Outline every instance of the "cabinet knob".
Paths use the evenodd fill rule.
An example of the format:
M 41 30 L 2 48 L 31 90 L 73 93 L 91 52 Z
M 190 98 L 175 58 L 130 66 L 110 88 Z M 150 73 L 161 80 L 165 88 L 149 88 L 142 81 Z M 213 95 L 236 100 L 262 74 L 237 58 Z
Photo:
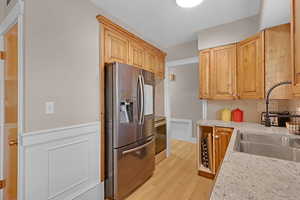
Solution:
M 17 146 L 18 145 L 18 141 L 16 140 L 10 140 L 9 142 L 9 146 Z

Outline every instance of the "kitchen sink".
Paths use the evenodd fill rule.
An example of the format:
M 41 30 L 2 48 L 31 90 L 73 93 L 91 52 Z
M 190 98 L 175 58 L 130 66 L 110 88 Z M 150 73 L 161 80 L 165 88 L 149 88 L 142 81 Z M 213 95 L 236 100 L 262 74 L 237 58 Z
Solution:
M 285 160 L 291 161 L 300 162 L 300 138 L 294 138 L 287 136 L 278 135 L 274 135 L 268 134 L 269 135 L 246 133 L 237 133 L 237 137 L 236 142 L 234 148 L 235 151 L 240 152 L 256 155 L 275 158 Z

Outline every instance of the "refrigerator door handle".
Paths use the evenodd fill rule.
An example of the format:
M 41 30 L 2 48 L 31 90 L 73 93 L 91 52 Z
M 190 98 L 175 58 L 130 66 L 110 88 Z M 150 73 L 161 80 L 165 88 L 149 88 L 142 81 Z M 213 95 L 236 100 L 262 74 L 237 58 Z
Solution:
M 141 124 L 144 124 L 145 117 L 144 116 L 145 112 L 144 114 L 144 110 L 145 104 L 144 106 L 145 102 L 145 90 L 144 92 L 145 83 L 144 78 L 141 74 L 142 86 L 142 119 Z
M 138 88 L 137 94 L 138 110 L 138 114 L 137 116 L 138 120 L 138 124 L 140 124 L 141 108 L 141 99 L 140 101 L 141 97 L 141 84 L 140 75 L 138 75 L 137 84 L 137 90 Z
M 139 120 L 139 124 L 142 124 L 143 122 L 144 105 L 144 95 L 143 84 L 143 80 L 141 75 L 139 75 L 138 80 L 139 84 L 140 96 L 140 107 Z
M 151 144 L 154 140 L 154 139 L 153 137 L 150 141 L 142 145 L 132 149 L 127 150 L 122 152 L 123 155 L 127 155 L 126 154 L 134 152 L 144 148 Z

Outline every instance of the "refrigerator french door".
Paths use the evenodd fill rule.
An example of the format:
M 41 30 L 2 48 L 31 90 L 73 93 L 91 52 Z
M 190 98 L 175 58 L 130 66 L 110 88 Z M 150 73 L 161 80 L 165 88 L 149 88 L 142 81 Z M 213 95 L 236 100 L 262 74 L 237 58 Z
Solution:
M 138 187 L 146 181 L 153 173 L 155 167 L 154 122 L 154 105 L 155 83 L 154 74 L 129 65 L 118 63 L 106 64 L 105 71 L 105 124 L 106 152 L 106 165 L 105 198 L 116 200 L 120 200 L 124 199 L 134 191 Z

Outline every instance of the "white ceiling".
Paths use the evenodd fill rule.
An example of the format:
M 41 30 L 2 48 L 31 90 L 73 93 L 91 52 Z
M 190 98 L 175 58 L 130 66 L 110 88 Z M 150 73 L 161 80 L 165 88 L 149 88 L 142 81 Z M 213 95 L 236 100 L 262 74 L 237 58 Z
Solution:
M 94 3 L 105 13 L 115 19 L 124 26 L 129 27 L 145 39 L 163 48 L 165 48 L 197 39 L 197 32 L 200 30 L 226 23 L 258 14 L 260 10 L 261 0 L 205 0 L 202 4 L 197 7 L 187 9 L 181 8 L 176 5 L 175 0 L 90 0 Z

